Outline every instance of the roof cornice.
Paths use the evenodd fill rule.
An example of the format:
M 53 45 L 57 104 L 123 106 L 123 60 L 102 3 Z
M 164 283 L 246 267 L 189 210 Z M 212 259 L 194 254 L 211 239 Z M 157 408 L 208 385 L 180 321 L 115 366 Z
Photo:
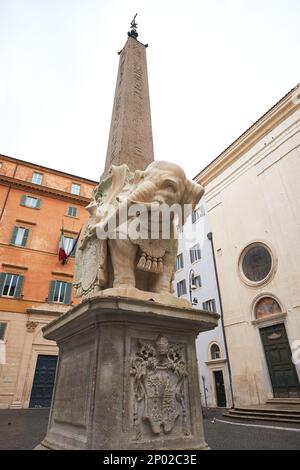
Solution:
M 300 108 L 300 100 L 299 96 L 300 90 L 300 84 L 294 88 L 269 110 L 237 139 L 207 166 L 194 177 L 194 181 L 201 183 L 204 187 L 211 181 L 242 156 L 270 131 L 281 123 L 281 122 Z
M 32 193 L 41 195 L 74 203 L 84 206 L 90 202 L 90 199 L 79 195 L 76 195 L 52 188 L 41 185 L 37 185 L 33 183 L 11 177 L 4 175 L 0 175 L 0 184 L 13 188 L 23 190 Z
M 63 176 L 78 182 L 83 182 L 94 185 L 98 184 L 98 182 L 85 178 L 71 174 L 51 168 L 30 162 L 1 154 L 0 155 L 0 159 L 3 160 L 9 161 L 15 164 L 22 164 L 31 168 L 42 171 L 46 171 L 50 173 Z

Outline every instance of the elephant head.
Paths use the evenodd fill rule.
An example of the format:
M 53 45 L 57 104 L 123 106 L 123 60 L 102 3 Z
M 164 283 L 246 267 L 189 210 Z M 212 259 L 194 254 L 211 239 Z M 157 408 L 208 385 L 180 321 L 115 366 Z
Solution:
M 128 196 L 127 202 L 130 204 L 134 203 L 147 204 L 151 204 L 156 203 L 160 205 L 165 204 L 169 206 L 176 204 L 180 204 L 184 215 L 182 223 L 184 222 L 189 214 L 194 208 L 204 193 L 204 189 L 201 185 L 187 179 L 183 169 L 177 165 L 166 161 L 155 161 L 149 165 L 145 171 L 136 171 L 134 177 L 133 181 L 135 188 L 132 193 Z
M 92 202 L 88 207 L 90 218 L 84 231 L 83 238 L 76 255 L 75 286 L 79 295 L 87 295 L 95 289 L 101 289 L 112 286 L 115 280 L 116 272 L 120 272 L 121 259 L 127 271 L 129 267 L 128 255 L 132 257 L 130 261 L 134 262 L 137 270 L 154 274 L 149 280 L 155 284 L 154 291 L 169 289 L 175 259 L 177 252 L 177 240 L 173 214 L 180 210 L 180 216 L 179 223 L 184 223 L 186 218 L 196 205 L 204 193 L 203 187 L 195 182 L 188 180 L 182 168 L 175 164 L 164 161 L 154 161 L 143 171 L 136 171 L 132 173 L 126 165 L 112 166 L 108 177 L 95 188 Z M 139 210 L 135 211 L 136 204 L 143 207 L 145 218 L 139 217 Z M 144 290 L 150 288 L 145 277 Z M 153 223 L 153 208 L 158 216 Z M 137 285 L 142 279 L 140 273 L 137 277 Z

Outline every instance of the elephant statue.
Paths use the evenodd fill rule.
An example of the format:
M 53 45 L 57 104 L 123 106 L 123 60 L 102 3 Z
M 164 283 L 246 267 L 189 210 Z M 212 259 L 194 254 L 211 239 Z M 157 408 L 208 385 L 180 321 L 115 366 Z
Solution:
M 94 189 L 91 203 L 87 207 L 90 217 L 83 230 L 76 253 L 74 283 L 75 295 L 84 298 L 91 297 L 104 290 L 112 288 L 135 288 L 143 291 L 162 294 L 172 292 L 172 282 L 178 245 L 177 238 L 176 217 L 182 218 L 179 223 L 183 224 L 204 193 L 203 186 L 187 179 L 182 168 L 175 164 L 163 161 L 154 161 L 143 171 L 131 172 L 126 165 L 112 166 L 107 178 Z

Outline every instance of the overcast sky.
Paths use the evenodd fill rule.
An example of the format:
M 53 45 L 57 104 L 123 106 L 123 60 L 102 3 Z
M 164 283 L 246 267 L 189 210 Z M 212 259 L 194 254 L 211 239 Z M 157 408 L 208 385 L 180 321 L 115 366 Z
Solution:
M 98 179 L 104 166 L 119 57 L 117 53 L 124 45 L 132 16 L 137 12 L 139 39 L 149 45 L 147 52 L 155 157 L 181 164 L 189 176 L 193 177 L 284 95 L 300 81 L 299 47 L 300 43 L 300 0 L 0 0 L 0 153 L 93 179 Z

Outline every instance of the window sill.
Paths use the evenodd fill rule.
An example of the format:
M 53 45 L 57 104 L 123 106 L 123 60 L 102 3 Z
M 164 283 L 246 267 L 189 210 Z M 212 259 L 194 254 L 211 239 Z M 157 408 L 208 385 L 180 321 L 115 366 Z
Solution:
M 206 365 L 210 365 L 211 367 L 211 365 L 222 364 L 226 362 L 226 358 L 220 358 L 218 359 L 212 359 L 208 361 L 205 362 Z
M 21 300 L 23 299 L 23 295 L 19 296 L 21 297 L 17 297 L 11 296 L 1 295 L 0 298 L 3 299 L 17 300 Z
M 10 246 L 16 247 L 19 248 L 27 248 L 27 246 L 25 245 L 18 245 L 10 242 Z
M 36 210 L 40 210 L 40 207 L 31 207 L 24 205 L 20 204 L 21 207 L 32 209 Z
M 274 321 L 278 321 L 283 320 L 287 317 L 287 313 L 283 312 L 280 313 L 268 315 L 259 319 L 253 320 L 251 323 L 254 325 L 259 325 L 267 323 L 271 323 Z

